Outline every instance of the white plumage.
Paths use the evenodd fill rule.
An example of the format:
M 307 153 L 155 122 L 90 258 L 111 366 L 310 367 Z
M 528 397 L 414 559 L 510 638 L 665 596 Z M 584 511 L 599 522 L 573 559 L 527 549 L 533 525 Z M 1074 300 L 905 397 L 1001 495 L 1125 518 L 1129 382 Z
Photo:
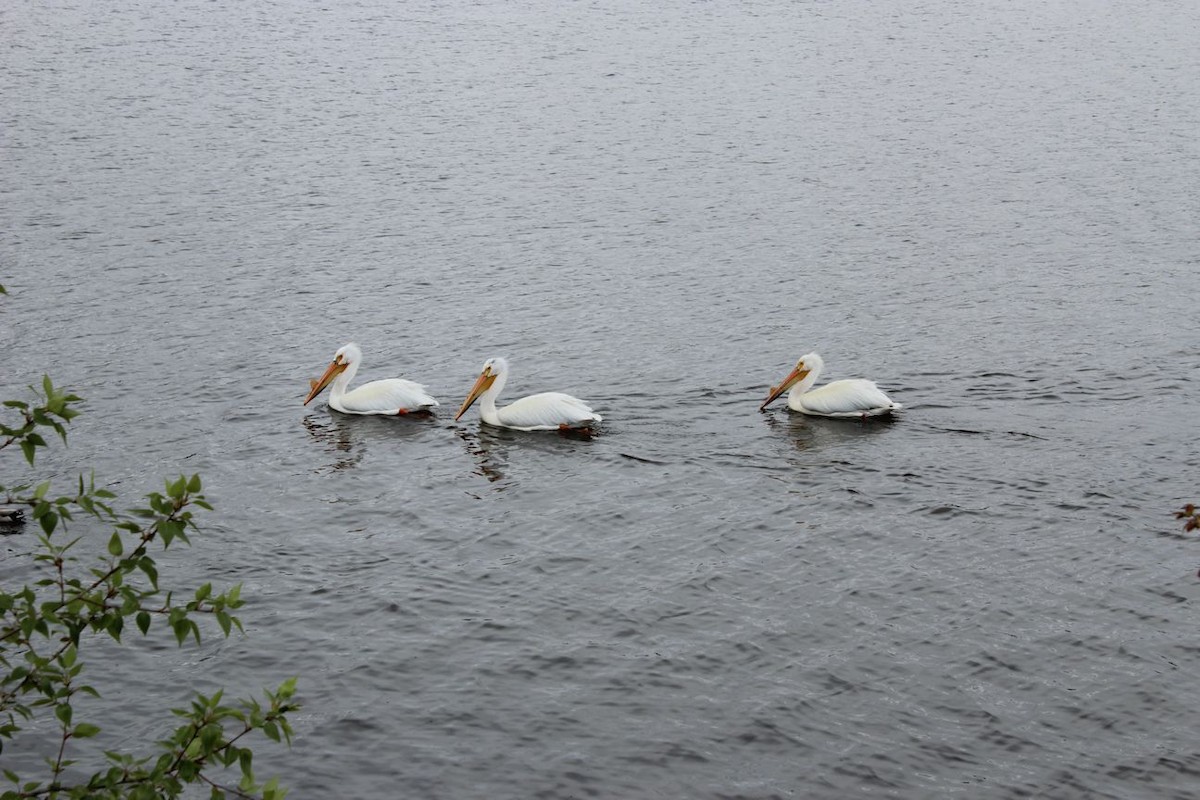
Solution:
M 330 407 L 343 413 L 366 415 L 398 415 L 429 410 L 439 405 L 438 401 L 428 394 L 424 385 L 398 378 L 372 381 L 347 392 L 347 387 L 361 365 L 362 355 L 360 348 L 354 343 L 350 343 L 337 350 L 334 358 L 321 378 L 311 383 L 311 390 L 304 402 L 305 406 L 331 383 Z
M 816 382 L 824 365 L 820 356 L 815 353 L 809 353 L 801 358 L 793 369 L 778 386 L 771 387 L 769 395 L 760 408 L 762 410 L 788 390 L 788 407 L 795 411 L 815 416 L 860 418 L 889 414 L 903 407 L 892 401 L 873 381 L 861 379 L 847 379 L 834 381 L 815 389 L 810 389 Z
M 504 387 L 508 373 L 508 362 L 503 358 L 492 358 L 486 361 L 480 374 L 455 418 L 459 419 L 476 400 L 480 400 L 480 416 L 484 423 L 494 426 L 524 431 L 572 429 L 588 429 L 603 419 L 583 401 L 570 395 L 556 392 L 541 393 L 523 397 L 502 408 L 497 408 L 496 399 Z

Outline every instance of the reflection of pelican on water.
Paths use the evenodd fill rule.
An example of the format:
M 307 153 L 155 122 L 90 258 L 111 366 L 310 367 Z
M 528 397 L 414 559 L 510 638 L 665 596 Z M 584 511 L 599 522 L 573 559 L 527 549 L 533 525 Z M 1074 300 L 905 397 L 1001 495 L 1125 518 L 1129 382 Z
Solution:
M 343 419 L 330 415 L 328 424 L 321 424 L 315 415 L 309 414 L 302 419 L 302 423 L 310 435 L 319 442 L 331 449 L 337 457 L 331 468 L 337 470 L 352 469 L 362 460 L 363 452 L 360 442 L 355 441 L 350 425 Z
M 468 452 L 476 459 L 477 463 L 474 473 L 482 476 L 492 483 L 496 483 L 505 479 L 505 474 L 501 467 L 506 467 L 506 462 L 493 453 L 492 442 L 484 442 L 485 437 L 490 438 L 482 431 L 475 433 L 456 427 L 454 432 L 464 443 Z M 494 488 L 498 491 L 503 490 L 507 486 L 501 485 Z
M 467 451 L 476 461 L 475 474 L 485 477 L 496 491 L 502 491 L 516 484 L 516 479 L 510 471 L 510 454 L 515 454 L 515 463 L 520 467 L 565 455 L 576 456 L 581 446 L 576 441 L 590 442 L 595 440 L 582 431 L 571 431 L 567 436 L 529 437 L 520 432 L 483 425 L 475 429 L 453 426 L 454 433 L 463 441 Z
M 860 442 L 890 430 L 895 422 L 894 418 L 887 416 L 871 418 L 868 424 L 855 424 L 849 425 L 844 422 L 810 416 L 788 415 L 783 417 L 775 416 L 766 417 L 765 421 L 770 429 L 787 435 L 798 450 L 822 450 L 828 448 L 835 448 Z
M 395 424 L 390 418 L 378 416 L 351 416 L 335 413 L 323 414 L 308 414 L 302 419 L 302 423 L 310 435 L 336 456 L 336 462 L 325 467 L 337 470 L 353 468 L 360 463 L 369 445 L 399 444 L 406 439 L 423 437 L 436 428 L 425 424 Z

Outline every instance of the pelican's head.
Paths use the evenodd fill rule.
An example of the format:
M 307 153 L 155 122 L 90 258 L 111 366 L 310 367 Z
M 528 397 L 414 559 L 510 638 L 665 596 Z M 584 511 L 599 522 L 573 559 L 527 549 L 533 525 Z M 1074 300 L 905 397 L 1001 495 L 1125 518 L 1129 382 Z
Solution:
M 359 347 L 354 343 L 348 343 L 336 351 L 334 359 L 329 365 L 320 379 L 310 381 L 310 392 L 304 401 L 305 406 L 319 394 L 339 375 L 352 365 L 356 365 L 361 359 L 362 355 Z
M 499 356 L 485 361 L 480 374 L 471 389 L 455 417 L 456 422 L 481 395 L 491 388 L 498 378 L 506 374 L 508 367 L 507 361 Z
M 337 350 L 335 354 L 335 361 L 339 360 L 348 365 L 357 364 L 362 358 L 362 353 L 360 348 L 355 342 L 350 342 Z
M 817 353 L 810 353 L 801 357 L 797 362 L 794 368 L 783 380 L 779 385 L 771 387 L 767 398 L 760 407 L 760 411 L 764 410 L 769 404 L 789 390 L 797 383 L 811 377 L 815 381 L 817 375 L 823 367 L 823 361 Z

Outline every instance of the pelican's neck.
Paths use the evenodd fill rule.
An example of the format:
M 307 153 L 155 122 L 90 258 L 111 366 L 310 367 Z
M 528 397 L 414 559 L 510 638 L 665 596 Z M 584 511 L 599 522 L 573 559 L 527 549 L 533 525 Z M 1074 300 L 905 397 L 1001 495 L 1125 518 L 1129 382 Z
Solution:
M 360 365 L 360 361 L 356 359 L 349 361 L 347 367 L 332 381 L 330 392 L 331 403 L 340 403 L 351 381 L 355 375 Z
M 499 425 L 496 401 L 505 385 L 508 371 L 506 364 L 496 370 L 496 376 L 489 388 L 480 396 L 480 417 L 489 424 Z
M 804 359 L 805 366 L 809 369 L 808 374 L 801 380 L 794 384 L 789 393 L 789 404 L 798 403 L 800 397 L 809 391 L 816 383 L 820 375 L 823 368 L 823 362 L 819 357 L 811 356 Z

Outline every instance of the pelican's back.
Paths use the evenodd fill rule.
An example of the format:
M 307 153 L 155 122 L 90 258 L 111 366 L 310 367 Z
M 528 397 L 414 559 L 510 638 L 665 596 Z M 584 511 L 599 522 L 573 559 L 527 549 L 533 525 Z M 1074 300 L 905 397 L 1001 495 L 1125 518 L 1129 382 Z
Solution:
M 386 379 L 370 382 L 347 392 L 340 399 L 340 408 L 336 405 L 337 410 L 360 414 L 396 414 L 402 411 L 416 411 L 425 410 L 438 406 L 438 401 L 428 394 L 424 385 L 404 379 Z
M 602 420 L 601 416 L 593 411 L 585 402 L 570 395 L 556 392 L 548 392 L 523 397 L 496 411 L 500 422 L 505 427 L 527 430 L 550 430 L 562 427 L 587 427 Z
M 793 406 L 794 410 L 809 414 L 836 417 L 850 417 L 873 416 L 890 413 L 901 408 L 900 404 L 893 402 L 873 381 L 862 379 L 848 379 L 835 381 L 800 395 L 798 399 L 799 407 Z

